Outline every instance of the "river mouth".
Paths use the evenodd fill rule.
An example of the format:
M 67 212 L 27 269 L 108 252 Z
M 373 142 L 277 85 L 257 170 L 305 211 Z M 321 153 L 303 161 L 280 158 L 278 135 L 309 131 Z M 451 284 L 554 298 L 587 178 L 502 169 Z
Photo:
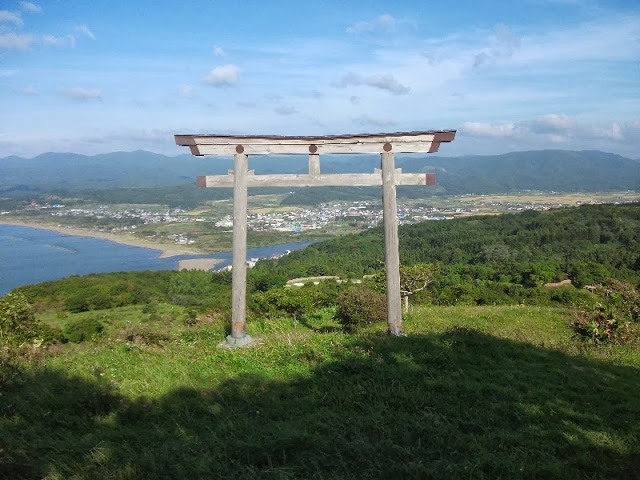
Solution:
M 73 275 L 82 275 L 111 272 L 173 270 L 178 269 L 181 262 L 196 264 L 203 270 L 217 270 L 226 268 L 231 265 L 232 257 L 231 252 L 219 252 L 208 255 L 183 255 L 168 257 L 158 257 L 158 249 L 119 244 L 106 239 L 69 235 L 40 228 L 0 224 L 0 296 L 5 295 L 18 286 L 56 280 Z M 269 258 L 303 248 L 312 243 L 307 241 L 252 248 L 247 250 L 247 260 Z

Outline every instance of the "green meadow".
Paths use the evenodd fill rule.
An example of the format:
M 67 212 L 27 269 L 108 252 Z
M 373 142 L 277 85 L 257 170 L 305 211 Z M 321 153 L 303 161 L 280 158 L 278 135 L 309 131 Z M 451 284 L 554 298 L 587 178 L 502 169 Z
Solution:
M 255 342 L 248 348 L 232 349 L 222 346 L 227 320 L 223 315 L 200 315 L 190 323 L 188 310 L 161 304 L 150 314 L 138 306 L 66 315 L 44 315 L 41 319 L 51 325 L 68 324 L 98 313 L 104 330 L 81 342 L 31 349 L 22 360 L 3 364 L 0 430 L 0 477 L 61 479 L 214 478 L 638 478 L 640 473 L 640 346 L 595 345 L 578 339 L 567 326 L 572 314 L 571 309 L 529 306 L 418 306 L 405 320 L 406 337 L 389 337 L 381 324 L 348 334 L 334 321 L 332 308 L 301 317 L 254 321 L 247 327 Z

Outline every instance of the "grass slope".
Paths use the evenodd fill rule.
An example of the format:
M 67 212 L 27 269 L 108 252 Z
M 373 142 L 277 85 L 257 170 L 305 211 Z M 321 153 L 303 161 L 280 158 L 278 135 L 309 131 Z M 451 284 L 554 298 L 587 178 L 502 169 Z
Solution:
M 136 306 L 106 313 L 107 332 L 95 341 L 63 346 L 30 366 L 4 366 L 0 418 L 0 478 L 170 478 L 607 478 L 640 478 L 640 350 L 637 346 L 593 349 L 575 342 L 566 326 L 571 312 L 551 308 L 510 306 L 506 307 L 422 307 L 406 320 L 407 338 L 387 337 L 381 325 L 357 334 L 344 334 L 328 315 L 314 314 L 294 324 L 291 320 L 257 321 L 248 326 L 257 343 L 247 349 L 229 350 L 215 346 L 224 337 L 224 318 L 202 318 L 190 329 L 181 322 L 179 313 L 166 317 L 164 307 L 157 308 L 156 317 L 147 316 Z M 69 323 L 77 317 L 65 318 L 46 317 L 48 323 Z

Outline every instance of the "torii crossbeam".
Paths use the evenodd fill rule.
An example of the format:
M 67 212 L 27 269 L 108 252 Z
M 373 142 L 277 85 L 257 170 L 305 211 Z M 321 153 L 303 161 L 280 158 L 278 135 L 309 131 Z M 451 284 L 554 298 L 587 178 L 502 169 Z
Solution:
M 438 150 L 440 143 L 454 141 L 456 131 L 450 130 L 352 135 L 324 136 L 239 136 L 217 135 L 174 135 L 177 145 L 189 147 L 193 155 L 234 156 L 234 170 L 227 175 L 197 177 L 197 185 L 201 187 L 233 187 L 232 292 L 232 330 L 226 341 L 233 345 L 246 345 L 251 340 L 246 333 L 246 277 L 247 187 L 336 186 L 369 186 L 382 185 L 388 331 L 393 335 L 402 335 L 397 208 L 396 203 L 396 185 L 435 185 L 434 174 L 414 173 L 404 173 L 395 167 L 394 153 L 432 153 Z M 319 153 L 325 154 L 372 153 L 381 153 L 381 169 L 375 169 L 372 174 L 320 174 Z M 279 155 L 284 154 L 309 154 L 309 174 L 291 174 L 257 175 L 248 169 L 248 155 Z

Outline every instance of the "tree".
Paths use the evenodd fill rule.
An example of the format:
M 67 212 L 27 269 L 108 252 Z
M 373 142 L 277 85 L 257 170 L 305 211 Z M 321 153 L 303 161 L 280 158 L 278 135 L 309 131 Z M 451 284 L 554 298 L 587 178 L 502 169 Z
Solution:
M 41 331 L 40 325 L 35 317 L 31 306 L 23 295 L 19 293 L 10 293 L 3 298 L 0 298 L 0 344 L 18 345 L 23 343 L 35 341 L 40 335 Z
M 427 288 L 433 281 L 435 275 L 439 270 L 439 266 L 434 263 L 423 263 L 410 266 L 400 265 L 400 292 L 403 302 L 405 314 L 409 311 L 409 301 L 411 296 Z M 385 271 L 376 274 L 373 279 L 376 290 L 382 293 L 386 290 Z

